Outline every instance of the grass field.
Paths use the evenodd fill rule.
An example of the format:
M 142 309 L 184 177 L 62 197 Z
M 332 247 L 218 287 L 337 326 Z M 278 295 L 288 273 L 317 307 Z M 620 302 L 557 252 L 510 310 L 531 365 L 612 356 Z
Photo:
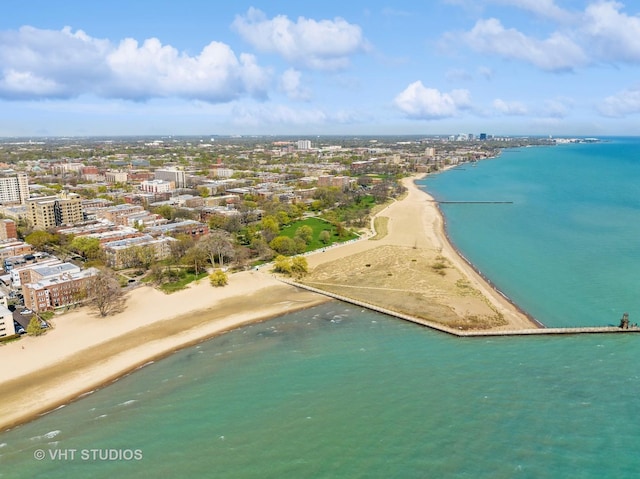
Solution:
M 314 217 L 294 222 L 283 228 L 280 233 L 283 236 L 294 238 L 297 229 L 304 225 L 311 227 L 313 231 L 312 239 L 308 245 L 306 251 L 310 251 L 326 247 L 334 243 L 347 241 L 356 238 L 356 235 L 347 231 L 346 235 L 344 237 L 340 238 L 337 233 L 336 227 L 325 221 Z M 331 235 L 329 240 L 327 243 L 323 243 L 319 238 L 320 234 L 323 230 L 328 230 Z

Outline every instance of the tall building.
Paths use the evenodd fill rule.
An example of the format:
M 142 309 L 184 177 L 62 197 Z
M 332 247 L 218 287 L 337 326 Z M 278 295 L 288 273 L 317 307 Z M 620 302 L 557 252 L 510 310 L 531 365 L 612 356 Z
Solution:
M 12 336 L 16 333 L 14 325 L 13 314 L 5 305 L 0 305 L 0 337 Z
M 28 178 L 26 174 L 19 174 L 15 177 L 6 177 L 0 178 L 0 203 L 7 204 L 25 204 L 29 196 L 28 183 Z
M 309 140 L 298 140 L 297 143 L 297 149 L 300 150 L 310 150 L 311 148 L 311 141 Z
M 80 195 L 72 193 L 64 193 L 56 196 L 52 196 L 32 198 L 27 201 L 27 205 L 29 213 L 29 218 L 34 228 L 41 229 L 47 229 L 59 226 L 68 225 L 72 225 L 83 221 L 84 218 Z
M 0 240 L 4 240 L 17 239 L 17 229 L 16 224 L 13 220 L 9 219 L 0 219 Z
M 168 182 L 173 182 L 176 188 L 187 188 L 186 179 L 186 175 L 185 171 L 176 169 L 159 169 L 154 172 L 156 180 L 164 180 Z

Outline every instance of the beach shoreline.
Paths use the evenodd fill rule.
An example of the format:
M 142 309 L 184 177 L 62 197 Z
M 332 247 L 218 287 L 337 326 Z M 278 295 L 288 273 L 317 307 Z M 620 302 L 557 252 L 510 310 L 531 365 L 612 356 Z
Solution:
M 0 347 L 0 361 L 11 366 L 0 372 L 0 430 L 13 428 L 67 404 L 109 384 L 151 362 L 231 330 L 332 301 L 328 297 L 284 284 L 267 271 L 256 270 L 230 274 L 228 286 L 213 289 L 205 279 L 169 296 L 148 286 L 132 291 L 124 312 L 105 318 L 100 318 L 86 307 L 55 317 L 55 328 L 42 337 L 26 337 Z M 402 180 L 409 192 L 402 200 L 392 202 L 375 216 L 388 216 L 389 234 L 380 240 L 373 239 L 373 231 L 354 241 L 310 253 L 306 256 L 311 269 L 336 260 L 345 260 L 362 251 L 370 250 L 384 244 L 440 250 L 502 315 L 507 318 L 509 329 L 528 329 L 539 326 L 524 314 L 466 261 L 447 236 L 443 217 L 431 195 L 419 188 L 415 182 L 425 175 L 415 175 Z

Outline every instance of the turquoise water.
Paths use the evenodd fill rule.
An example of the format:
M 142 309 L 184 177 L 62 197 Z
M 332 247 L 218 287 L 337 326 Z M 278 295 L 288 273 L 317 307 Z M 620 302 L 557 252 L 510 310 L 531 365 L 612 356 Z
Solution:
M 453 201 L 513 201 L 513 204 L 442 204 L 451 238 L 460 250 L 508 296 L 542 323 L 551 326 L 603 325 L 618 324 L 623 312 L 629 311 L 631 322 L 640 322 L 640 139 L 615 139 L 605 143 L 565 145 L 545 148 L 524 148 L 505 151 L 498 159 L 480 162 L 475 166 L 430 177 L 421 182 L 437 199 Z
M 639 335 L 459 339 L 341 303 L 332 303 L 231 332 L 148 366 L 95 393 L 19 428 L 0 434 L 0 478 L 214 477 L 219 478 L 565 478 L 635 477 L 640 469 L 640 457 L 635 450 L 639 429 L 640 374 L 637 366 Z M 508 293 L 547 324 L 592 324 L 616 322 L 624 305 L 633 317 L 636 304 L 633 270 L 637 270 L 635 211 L 639 204 L 633 187 L 634 159 L 618 166 L 619 155 L 602 162 L 608 151 L 629 151 L 633 142 L 513 151 L 464 171 L 452 171 L 426 180 L 438 197 L 460 200 L 513 200 L 513 205 L 450 205 L 446 211 L 454 241 Z M 570 178 L 568 162 L 585 170 Z

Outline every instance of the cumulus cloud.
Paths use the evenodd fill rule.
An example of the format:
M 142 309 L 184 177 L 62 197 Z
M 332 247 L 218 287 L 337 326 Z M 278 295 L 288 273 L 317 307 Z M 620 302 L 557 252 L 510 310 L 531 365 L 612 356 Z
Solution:
M 500 99 L 495 99 L 493 102 L 493 106 L 495 110 L 502 114 L 506 115 L 510 115 L 517 116 L 526 115 L 528 111 L 527 107 L 523 103 L 516 101 L 510 101 L 510 102 Z
M 349 64 L 350 56 L 368 50 L 368 44 L 363 35 L 360 27 L 338 17 L 331 20 L 316 20 L 299 17 L 295 23 L 286 16 L 279 15 L 269 20 L 263 12 L 252 7 L 248 11 L 246 15 L 236 17 L 232 25 L 233 29 L 241 35 L 243 39 L 260 51 L 278 54 L 294 65 L 311 69 L 326 70 L 336 70 L 346 68 Z
M 588 60 L 581 47 L 570 38 L 560 33 L 554 33 L 544 40 L 539 40 L 525 35 L 517 29 L 506 29 L 498 19 L 492 18 L 485 20 L 479 20 L 472 30 L 463 35 L 464 41 L 472 48 L 479 52 L 499 55 L 507 59 L 522 60 L 531 63 L 541 69 L 551 71 L 571 70 L 579 66 L 585 65 Z
M 302 74 L 300 71 L 293 69 L 287 69 L 282 75 L 280 81 L 280 88 L 290 99 L 304 101 L 311 99 L 311 91 L 302 85 L 301 80 Z
M 270 72 L 258 65 L 254 56 L 246 54 L 236 55 L 227 44 L 212 42 L 197 55 L 191 56 L 153 38 L 145 40 L 142 44 L 131 38 L 124 39 L 117 46 L 108 40 L 92 38 L 82 31 L 73 32 L 68 26 L 59 31 L 23 27 L 17 31 L 0 32 L 0 98 L 9 99 L 67 98 L 87 94 L 93 94 L 108 98 L 121 98 L 133 100 L 144 100 L 155 97 L 180 97 L 215 102 L 226 102 L 246 94 L 265 98 Z
M 449 93 L 443 93 L 436 89 L 425 87 L 421 81 L 416 81 L 395 97 L 394 104 L 398 109 L 405 113 L 408 117 L 416 119 L 435 119 L 451 117 L 458 115 L 460 111 L 471 107 L 471 98 L 468 90 L 453 90 Z
M 630 16 L 620 11 L 624 5 L 617 2 L 603 1 L 589 5 L 586 9 L 582 26 L 582 31 L 594 52 L 601 61 L 609 61 L 640 62 L 640 16 Z
M 491 3 L 512 6 L 530 11 L 544 17 L 557 25 L 557 30 L 544 38 L 540 38 L 533 34 L 528 34 L 514 28 L 506 28 L 498 18 L 479 19 L 472 29 L 466 32 L 445 34 L 445 45 L 462 42 L 476 51 L 486 54 L 499 56 L 506 59 L 524 61 L 546 71 L 566 71 L 597 63 L 640 63 L 640 16 L 627 14 L 622 3 L 610 0 L 591 1 L 583 11 L 568 11 L 557 6 L 554 0 L 486 0 Z
M 607 97 L 598 107 L 599 112 L 605 116 L 610 117 L 624 117 L 631 114 L 640 113 L 640 86 L 637 86 L 621 91 L 614 95 Z

